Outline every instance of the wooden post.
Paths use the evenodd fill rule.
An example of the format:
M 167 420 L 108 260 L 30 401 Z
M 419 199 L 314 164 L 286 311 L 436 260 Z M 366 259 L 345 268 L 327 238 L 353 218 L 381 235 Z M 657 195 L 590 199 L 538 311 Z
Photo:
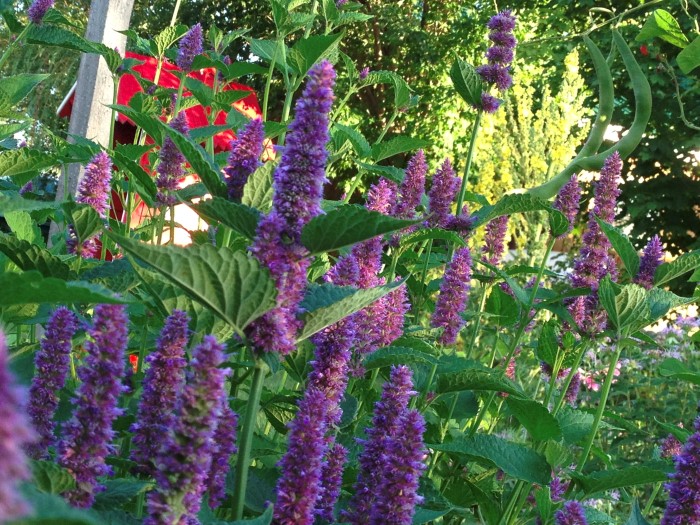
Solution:
M 101 56 L 93 54 L 82 54 L 68 133 L 72 135 L 85 137 L 95 141 L 105 147 L 112 147 L 109 142 L 111 110 L 105 106 L 112 103 L 114 85 L 111 73 Z M 92 0 L 85 39 L 95 42 L 100 42 L 111 48 L 116 48 L 122 55 L 125 50 L 126 36 L 117 32 L 128 29 L 135 0 Z M 66 198 L 65 191 L 75 195 L 84 171 L 80 164 L 71 164 L 63 172 L 57 188 L 56 200 L 61 201 Z M 67 184 L 63 181 L 67 176 Z

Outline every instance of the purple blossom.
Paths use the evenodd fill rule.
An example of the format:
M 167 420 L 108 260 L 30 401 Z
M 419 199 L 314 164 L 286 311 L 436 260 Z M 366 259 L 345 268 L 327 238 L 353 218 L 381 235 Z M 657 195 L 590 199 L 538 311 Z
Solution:
M 144 522 L 145 525 L 166 525 L 192 523 L 201 507 L 201 499 L 205 489 L 214 451 L 214 437 L 222 409 L 221 398 L 225 396 L 224 381 L 230 370 L 220 368 L 224 361 L 224 347 L 212 336 L 205 336 L 202 342 L 193 351 L 189 369 L 186 376 L 186 384 L 176 404 L 174 425 L 164 439 L 163 445 L 156 460 L 156 489 L 148 495 L 148 516 Z
M 66 493 L 67 499 L 74 505 L 80 507 L 90 507 L 94 501 L 95 493 L 104 490 L 96 478 L 111 474 L 111 469 L 104 461 L 112 450 L 111 442 L 114 436 L 112 425 L 114 421 L 123 411 L 116 406 L 123 389 L 122 380 L 128 336 L 128 319 L 124 305 L 101 304 L 94 308 L 93 327 L 88 330 L 90 338 L 85 344 L 87 355 L 78 372 L 81 383 L 76 393 L 75 403 L 76 407 L 71 420 L 63 426 L 64 436 L 58 447 L 58 463 L 70 471 L 76 480 L 76 488 Z
M 588 525 L 583 508 L 579 502 L 575 501 L 568 501 L 564 503 L 564 507 L 555 513 L 555 525 Z
M 392 368 L 389 381 L 384 386 L 381 398 L 375 405 L 372 427 L 366 430 L 368 440 L 357 440 L 364 445 L 364 449 L 359 458 L 360 469 L 354 489 L 354 495 L 350 503 L 349 510 L 344 513 L 343 519 L 354 525 L 364 525 L 370 522 L 370 513 L 378 493 L 377 489 L 382 485 L 384 476 L 387 471 L 387 453 L 391 442 L 401 430 L 410 398 L 416 393 L 413 389 L 411 369 L 404 365 Z
M 674 434 L 669 434 L 663 441 L 660 448 L 660 456 L 663 458 L 669 458 L 673 459 L 682 452 L 683 445 Z
M 574 406 L 578 398 L 579 393 L 581 384 L 581 376 L 579 372 L 576 372 L 572 377 L 571 381 L 567 389 L 565 394 L 565 398 L 566 402 L 573 406 Z
M 69 224 L 67 229 L 66 248 L 68 254 L 75 254 L 84 259 L 95 259 L 100 257 L 101 246 L 95 237 L 90 238 L 80 243 L 73 225 Z
M 329 522 L 334 522 L 335 520 L 333 511 L 341 491 L 343 468 L 346 461 L 348 452 L 346 448 L 340 444 L 335 443 L 328 453 L 322 469 L 322 487 L 316 510 L 316 516 Z
M 502 102 L 501 100 L 486 92 L 481 92 L 481 109 L 485 112 L 489 114 L 493 114 L 499 109 Z
M 645 247 L 642 257 L 641 257 L 639 270 L 634 280 L 635 283 L 640 285 L 647 289 L 652 289 L 654 282 L 654 277 L 656 270 L 662 261 L 663 255 L 663 250 L 660 239 L 658 235 L 654 235 Z
M 105 152 L 100 152 L 94 156 L 86 166 L 84 174 L 79 187 L 76 202 L 90 205 L 103 219 L 109 209 L 110 189 L 110 184 L 112 173 L 112 164 L 109 155 Z
M 669 492 L 669 497 L 661 525 L 686 525 L 700 523 L 700 416 L 694 422 L 694 433 L 689 437 L 682 450 L 675 458 L 675 472 L 670 475 L 671 481 L 665 486 Z
M 166 137 L 159 152 L 159 162 L 156 168 L 158 174 L 155 181 L 157 189 L 156 199 L 156 203 L 161 206 L 173 206 L 177 201 L 174 193 L 178 188 L 178 184 L 185 174 L 184 165 L 186 159 L 177 147 L 170 137 Z M 181 112 L 170 121 L 170 127 L 184 135 L 190 133 L 184 112 Z
M 243 193 L 243 188 L 249 177 L 257 168 L 261 166 L 260 157 L 263 151 L 264 130 L 261 118 L 255 118 L 249 122 L 236 140 L 231 142 L 231 151 L 224 171 L 227 176 L 228 193 L 229 199 L 240 203 Z
M 48 10 L 54 6 L 54 0 L 34 0 L 27 12 L 28 17 L 30 21 L 35 24 L 41 24 L 44 17 Z
M 505 237 L 507 233 L 509 216 L 503 215 L 489 221 L 485 228 L 484 245 L 481 250 L 484 255 L 483 260 L 491 265 L 496 266 L 500 263 L 505 250 Z
M 512 78 L 509 72 L 509 68 L 495 63 L 478 66 L 476 70 L 477 72 L 487 84 L 495 85 L 498 90 L 502 92 L 510 88 L 512 84 Z
M 358 354 L 366 355 L 381 347 L 386 346 L 402 335 L 405 315 L 410 307 L 406 287 L 404 285 L 384 296 L 356 314 L 355 318 L 357 330 L 355 349 Z
M 423 150 L 419 150 L 409 161 L 405 170 L 405 174 L 404 179 L 399 187 L 397 203 L 392 215 L 400 218 L 411 219 L 416 216 L 415 209 L 420 205 L 425 185 L 425 179 L 427 171 L 427 166 L 425 156 Z
M 514 30 L 516 23 L 516 19 L 512 15 L 511 10 L 505 10 L 493 16 L 487 23 L 487 28 L 492 31 L 501 32 L 510 32 Z
M 158 456 L 163 437 L 170 429 L 174 421 L 174 411 L 178 397 L 185 383 L 185 350 L 188 340 L 188 328 L 189 318 L 185 312 L 176 309 L 167 319 L 157 342 L 156 351 L 146 357 L 145 361 L 149 366 L 146 370 L 143 382 L 143 392 L 139 405 L 136 421 L 130 429 L 133 433 L 131 455 L 131 460 L 137 463 L 139 472 L 151 475 L 155 474 L 154 461 Z
M 431 321 L 431 325 L 436 328 L 444 328 L 439 340 L 442 344 L 447 345 L 454 343 L 460 331 L 466 323 L 461 316 L 467 305 L 471 274 L 471 255 L 468 247 L 461 247 L 455 251 L 454 257 L 447 267 L 443 279 L 433 315 Z
M 181 38 L 179 45 L 176 63 L 179 68 L 186 72 L 191 70 L 194 58 L 203 52 L 203 37 L 201 24 L 197 23 L 196 25 L 192 26 L 188 32 Z
M 35 371 L 29 393 L 29 403 L 27 409 L 33 425 L 39 436 L 38 440 L 26 448 L 28 455 L 34 459 L 42 459 L 47 456 L 48 447 L 54 445 L 55 441 L 54 431 L 55 427 L 54 416 L 59 403 L 58 393 L 64 386 L 70 363 L 70 354 L 72 347 L 72 338 L 78 326 L 77 318 L 71 311 L 64 307 L 60 307 L 53 312 L 46 326 L 46 330 L 40 344 L 40 348 L 34 357 Z
M 571 231 L 575 223 L 576 217 L 579 211 L 580 207 L 581 189 L 576 174 L 574 174 L 569 181 L 562 188 L 557 195 L 553 204 L 554 208 L 562 212 L 568 220 L 569 226 L 566 232 L 559 237 L 564 237 Z
M 359 73 L 359 78 L 361 81 L 365 80 L 368 76 L 370 71 L 369 67 L 364 67 Z
M 302 228 L 311 219 L 321 213 L 320 204 L 325 176 L 325 165 L 328 155 L 325 147 L 329 139 L 328 128 L 328 115 L 334 98 L 332 89 L 335 77 L 335 73 L 331 64 L 324 60 L 309 70 L 309 79 L 303 94 L 297 103 L 295 117 L 290 126 L 290 131 L 281 161 L 274 174 L 274 189 L 272 210 L 259 224 L 256 238 L 250 251 L 269 269 L 278 289 L 277 307 L 251 324 L 248 331 L 249 338 L 258 350 L 280 352 L 283 356 L 294 350 L 296 334 L 300 327 L 300 322 L 296 316 L 299 303 L 303 297 L 306 280 L 306 271 L 310 262 L 300 241 Z
M 570 483 L 562 481 L 561 478 L 555 476 L 549 484 L 551 499 L 554 503 L 562 500 L 564 495 L 568 489 Z
M 30 508 L 18 491 L 18 485 L 23 481 L 31 479 L 31 474 L 26 457 L 23 450 L 34 441 L 36 437 L 27 418 L 22 411 L 25 392 L 19 389 L 9 367 L 9 354 L 4 332 L 0 331 L 0 523 L 5 523 L 30 513 Z
M 22 196 L 33 191 L 34 189 L 33 181 L 31 180 L 30 180 L 20 188 L 19 193 Z
M 452 217 L 451 210 L 452 203 L 459 188 L 460 180 L 455 174 L 449 159 L 446 159 L 433 177 L 432 185 L 428 195 L 430 216 L 428 220 L 428 225 L 444 228 L 448 225 Z
M 475 222 L 475 218 L 470 215 L 468 205 L 464 204 L 461 213 L 451 218 L 450 219 L 447 225 L 447 229 L 457 232 L 466 237 L 470 235 L 472 231 Z
M 514 51 L 517 41 L 512 33 L 516 24 L 516 20 L 508 9 L 493 16 L 486 25 L 490 29 L 489 38 L 493 44 L 487 51 L 486 55 L 487 63 L 476 68 L 477 72 L 487 85 L 496 87 L 498 91 L 504 92 L 512 86 L 512 78 L 510 74 L 510 67 L 514 57 Z M 491 95 L 487 92 L 483 92 L 481 98 L 481 109 L 488 113 L 493 113 L 499 108 L 501 101 Z
M 225 493 L 226 477 L 230 467 L 230 457 L 237 452 L 236 441 L 236 431 L 238 420 L 238 416 L 230 407 L 225 397 L 222 402 L 222 413 L 219 418 L 213 439 L 214 443 L 214 449 L 212 457 L 211 465 L 207 479 L 207 483 L 209 496 L 209 506 L 213 509 L 219 507 L 223 502 L 225 498 Z

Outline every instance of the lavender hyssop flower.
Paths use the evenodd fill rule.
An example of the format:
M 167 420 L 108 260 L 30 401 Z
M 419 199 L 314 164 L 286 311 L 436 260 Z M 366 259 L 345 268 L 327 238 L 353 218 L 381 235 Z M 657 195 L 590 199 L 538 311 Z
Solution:
M 576 217 L 580 208 L 581 190 L 576 173 L 571 178 L 561 189 L 555 199 L 553 207 L 563 213 L 567 219 L 569 225 L 567 231 L 559 237 L 563 237 L 570 233 L 574 225 Z
M 675 471 L 671 476 L 671 480 L 667 485 L 669 497 L 661 525 L 695 525 L 700 523 L 700 416 L 694 422 L 694 433 L 690 436 L 680 452 L 675 458 Z
M 34 0 L 30 6 L 27 12 L 28 17 L 30 21 L 35 24 L 41 24 L 44 17 L 50 8 L 54 7 L 54 0 Z
M 500 93 L 506 91 L 512 84 L 512 78 L 510 74 L 510 67 L 514 57 L 514 51 L 517 41 L 513 33 L 516 23 L 516 19 L 509 10 L 504 10 L 491 18 L 486 26 L 490 29 L 489 38 L 492 42 L 492 46 L 487 50 L 486 57 L 488 63 L 477 68 L 477 72 L 488 86 L 495 86 Z M 494 113 L 500 106 L 501 101 L 486 91 L 482 91 L 480 109 L 487 113 Z
M 461 315 L 467 306 L 471 275 L 471 255 L 468 247 L 463 247 L 456 250 L 452 260 L 445 271 L 434 313 L 431 320 L 431 325 L 436 328 L 444 328 L 439 340 L 444 345 L 454 344 L 460 331 L 464 327 L 465 322 Z
M 640 261 L 640 266 L 637 274 L 633 282 L 642 286 L 647 289 L 652 289 L 654 282 L 654 277 L 656 270 L 661 263 L 663 258 L 663 250 L 659 235 L 654 235 L 645 247 L 643 254 Z
M 585 515 L 584 509 L 578 501 L 568 501 L 564 503 L 564 507 L 555 513 L 555 525 L 588 525 Z
M 249 177 L 257 168 L 261 166 L 260 157 L 263 151 L 264 131 L 262 119 L 256 118 L 249 122 L 235 141 L 231 141 L 231 151 L 228 158 L 228 162 L 224 170 L 227 177 L 228 198 L 239 203 L 243 194 L 243 189 Z
M 186 72 L 190 72 L 195 57 L 203 52 L 203 34 L 201 24 L 197 23 L 183 36 L 179 43 L 178 52 L 176 63 L 179 68 Z
M 112 173 L 112 163 L 109 155 L 105 152 L 100 152 L 94 156 L 86 166 L 84 174 L 80 184 L 76 198 L 76 202 L 91 205 L 100 216 L 104 218 L 109 210 L 110 184 Z
M 177 203 L 177 199 L 173 193 L 178 189 L 178 184 L 185 174 L 184 164 L 186 159 L 169 136 L 164 138 L 163 144 L 159 152 L 159 162 L 156 168 L 157 176 L 155 181 L 157 189 L 156 199 L 156 204 L 160 206 L 171 206 Z M 189 129 L 184 112 L 181 112 L 170 121 L 170 127 L 184 135 L 189 134 Z

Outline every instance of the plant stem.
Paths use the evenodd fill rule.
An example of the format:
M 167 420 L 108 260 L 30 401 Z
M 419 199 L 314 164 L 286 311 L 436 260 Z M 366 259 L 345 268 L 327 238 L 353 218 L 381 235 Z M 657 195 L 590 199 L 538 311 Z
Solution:
M 10 41 L 10 42 L 2 56 L 0 58 L 0 69 L 4 65 L 13 50 L 20 41 L 24 39 L 29 29 L 33 25 L 32 23 L 28 23 L 17 37 L 16 39 Z
M 267 116 L 269 99 L 269 95 L 271 86 L 272 76 L 274 72 L 275 63 L 277 59 L 278 51 L 281 45 L 283 45 L 283 39 L 278 37 L 268 73 L 265 87 L 263 96 L 263 100 L 262 117 L 264 122 L 267 121 Z
M 456 217 L 461 214 L 465 197 L 467 185 L 473 159 L 477 135 L 480 129 L 480 126 L 483 110 L 479 110 L 477 113 L 471 137 L 464 171 L 458 196 L 456 212 Z

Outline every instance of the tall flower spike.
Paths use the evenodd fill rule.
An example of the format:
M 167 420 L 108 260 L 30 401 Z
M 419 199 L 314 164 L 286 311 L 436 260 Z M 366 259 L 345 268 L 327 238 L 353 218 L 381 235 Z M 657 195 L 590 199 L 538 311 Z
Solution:
M 413 219 L 416 215 L 415 210 L 420 204 L 422 196 L 424 192 L 427 169 L 427 164 L 423 150 L 419 150 L 409 161 L 405 170 L 405 176 L 399 188 L 397 205 L 392 215 L 400 218 Z
M 452 203 L 459 187 L 460 180 L 455 174 L 449 159 L 446 159 L 433 177 L 432 185 L 428 195 L 430 216 L 428 222 L 429 226 L 437 226 L 443 228 L 447 227 L 452 217 L 451 210 Z
M 580 503 L 576 501 L 568 501 L 564 503 L 564 507 L 555 513 L 555 525 L 589 525 L 586 519 L 584 510 Z
M 32 459 L 42 459 L 47 455 L 48 447 L 54 445 L 55 441 L 54 431 L 55 427 L 54 417 L 59 401 L 58 392 L 63 388 L 69 369 L 73 337 L 78 325 L 76 315 L 63 306 L 54 311 L 47 324 L 45 334 L 41 341 L 39 350 L 35 356 L 35 372 L 29 392 L 29 403 L 27 411 L 31 418 L 33 425 L 40 438 L 26 449 Z
M 243 188 L 249 177 L 261 164 L 260 159 L 263 149 L 264 133 L 263 122 L 259 117 L 250 121 L 235 141 L 231 141 L 231 151 L 224 171 L 227 176 L 228 193 L 229 199 L 240 203 L 243 193 Z
M 28 17 L 31 22 L 35 24 L 41 24 L 44 17 L 50 8 L 54 7 L 54 0 L 34 0 L 27 12 Z
M 225 491 L 226 477 L 230 468 L 230 457 L 237 452 L 236 440 L 238 417 L 236 413 L 231 409 L 226 398 L 222 398 L 222 412 L 217 423 L 216 430 L 213 438 L 214 446 L 210 470 L 207 479 L 207 483 L 209 498 L 209 504 L 210 508 L 214 509 L 220 506 L 223 502 L 225 498 Z
M 559 237 L 563 237 L 572 231 L 575 220 L 580 208 L 581 189 L 575 173 L 568 182 L 561 189 L 555 199 L 553 207 L 563 213 L 567 219 L 569 224 L 567 231 Z
M 193 351 L 185 386 L 177 403 L 173 428 L 164 438 L 164 442 L 156 461 L 156 489 L 148 495 L 148 516 L 144 522 L 145 525 L 167 525 L 191 522 L 200 510 L 202 496 L 206 488 L 206 480 L 210 471 L 213 454 L 213 440 L 222 409 L 221 398 L 225 395 L 224 382 L 231 369 L 218 368 L 224 363 L 224 347 L 212 336 L 205 336 L 202 342 Z
M 336 442 L 328 452 L 327 457 L 322 470 L 322 487 L 316 511 L 317 516 L 331 523 L 335 521 L 333 510 L 341 492 L 343 468 L 346 461 L 348 452 L 346 448 Z
M 639 270 L 634 280 L 635 283 L 640 285 L 647 289 L 652 289 L 654 282 L 654 277 L 656 270 L 662 261 L 663 254 L 663 250 L 660 239 L 658 235 L 654 235 L 645 247 L 642 257 L 641 257 Z
M 492 265 L 497 266 L 500 262 L 505 250 L 505 238 L 507 233 L 509 217 L 507 215 L 503 215 L 489 221 L 486 226 L 485 230 L 484 245 L 482 248 L 483 257 L 484 261 Z
M 159 162 L 156 169 L 158 174 L 155 181 L 157 189 L 156 199 L 156 203 L 161 206 L 169 206 L 174 205 L 177 201 L 174 193 L 178 188 L 178 184 L 185 174 L 184 165 L 186 159 L 171 139 L 166 137 L 159 152 Z M 189 129 L 184 112 L 181 112 L 171 120 L 170 125 L 171 128 L 185 135 L 189 133 Z
M 188 329 L 189 317 L 184 311 L 176 310 L 167 318 L 157 343 L 156 350 L 144 359 L 148 366 L 143 381 L 143 392 L 139 405 L 136 421 L 130 429 L 133 433 L 131 455 L 131 460 L 137 463 L 139 472 L 152 475 L 156 472 L 153 463 L 158 455 L 163 437 L 172 427 L 177 399 L 185 383 L 185 350 L 188 340 Z
M 447 267 L 439 292 L 434 313 L 431 320 L 431 325 L 436 328 L 443 328 L 443 332 L 439 341 L 446 346 L 454 343 L 460 331 L 464 326 L 465 322 L 461 315 L 467 305 L 471 274 L 471 255 L 468 247 L 462 247 L 455 251 L 454 257 Z
M 86 166 L 84 174 L 77 193 L 76 202 L 90 205 L 103 219 L 109 209 L 110 188 L 110 184 L 112 173 L 112 163 L 109 155 L 105 152 L 100 152 L 94 156 Z
M 510 66 L 514 57 L 514 50 L 517 43 L 513 33 L 516 24 L 516 20 L 508 9 L 492 17 L 486 25 L 490 29 L 489 38 L 493 44 L 487 51 L 486 56 L 488 63 L 478 67 L 476 71 L 487 85 L 492 85 L 502 92 L 507 90 L 512 84 L 512 78 L 510 74 Z M 487 113 L 494 113 L 500 107 L 500 101 L 484 90 L 481 99 L 481 109 Z
M 15 383 L 15 379 L 9 369 L 9 356 L 5 335 L 0 329 L 0 524 L 23 516 L 30 512 L 30 508 L 19 493 L 18 484 L 31 478 L 31 474 L 26 457 L 22 449 L 34 441 L 35 435 L 27 419 L 21 411 L 23 403 L 24 392 L 20 391 Z
M 201 24 L 197 23 L 196 25 L 192 26 L 188 32 L 183 36 L 179 43 L 178 52 L 176 63 L 179 68 L 186 72 L 191 70 L 194 58 L 203 52 L 203 36 Z
M 700 523 L 700 416 L 694 422 L 694 433 L 689 437 L 680 454 L 675 457 L 675 471 L 671 476 L 671 480 L 667 485 L 669 497 L 661 525 L 687 525 Z
M 335 75 L 332 65 L 324 60 L 309 70 L 309 79 L 302 95 L 296 105 L 295 114 L 282 158 L 274 174 L 272 211 L 259 223 L 251 251 L 270 271 L 278 290 L 277 307 L 251 324 L 248 331 L 248 336 L 258 351 L 276 351 L 286 355 L 295 349 L 296 334 L 301 326 L 297 316 L 297 310 L 305 289 L 306 271 L 310 263 L 307 253 L 300 240 L 303 226 L 312 218 L 321 213 L 320 204 L 325 176 L 325 166 L 328 155 L 325 147 L 329 139 L 329 114 L 334 97 L 332 91 Z
M 116 406 L 122 390 L 122 377 L 124 373 L 125 352 L 128 338 L 128 321 L 125 306 L 101 304 L 95 308 L 92 328 L 87 331 L 91 339 L 84 345 L 87 355 L 78 373 L 81 383 L 77 391 L 75 400 L 76 408 L 70 421 L 63 426 L 64 437 L 58 448 L 58 463 L 71 472 L 76 479 L 76 488 L 66 493 L 67 499 L 74 505 L 80 507 L 90 507 L 94 501 L 95 493 L 104 490 L 96 478 L 112 473 L 110 468 L 104 461 L 112 449 L 111 444 L 114 435 L 112 424 L 122 411 Z

